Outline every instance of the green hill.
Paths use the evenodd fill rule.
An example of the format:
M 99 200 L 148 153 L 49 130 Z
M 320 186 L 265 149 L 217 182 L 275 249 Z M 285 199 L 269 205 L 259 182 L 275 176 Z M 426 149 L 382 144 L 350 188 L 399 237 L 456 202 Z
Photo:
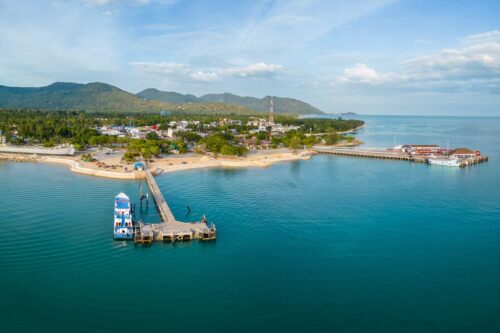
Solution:
M 243 97 L 229 93 L 217 94 L 208 94 L 198 98 L 195 96 L 189 94 L 185 95 L 173 92 L 160 91 L 156 89 L 147 89 L 137 94 L 138 96 L 147 100 L 154 100 L 169 103 L 202 103 L 206 102 L 230 104 L 243 106 L 257 111 L 264 112 L 269 111 L 270 101 L 270 95 L 260 99 L 253 97 Z M 290 98 L 273 97 L 274 108 L 274 112 L 278 113 L 299 114 L 323 114 L 323 112 L 307 103 L 302 101 Z
M 24 88 L 0 86 L 0 107 L 5 108 L 12 108 L 19 109 L 28 108 L 48 110 L 77 110 L 100 111 L 153 111 L 162 109 L 162 103 L 155 101 L 146 101 L 132 94 L 110 85 L 102 83 L 94 83 L 84 84 L 56 82 L 48 86 L 36 88 Z
M 149 88 L 144 90 L 136 95 L 140 97 L 147 100 L 155 100 L 167 103 L 181 104 L 188 103 L 198 102 L 198 98 L 196 96 L 189 94 L 184 95 L 179 93 L 173 92 L 160 91 L 159 89 Z
M 242 114 L 246 115 L 269 111 L 270 96 L 259 99 L 251 97 L 242 97 L 230 94 L 215 94 L 205 95 L 199 98 L 193 95 L 185 95 L 173 92 L 165 92 L 154 89 L 147 89 L 136 95 L 108 84 L 98 82 L 85 84 L 56 82 L 48 86 L 42 87 L 14 87 L 0 86 L 0 108 L 7 109 L 72 110 L 98 111 L 135 112 L 157 112 L 162 110 L 195 113 Z M 274 97 L 274 109 L 276 113 L 303 114 L 318 114 L 323 112 L 306 103 L 295 99 Z

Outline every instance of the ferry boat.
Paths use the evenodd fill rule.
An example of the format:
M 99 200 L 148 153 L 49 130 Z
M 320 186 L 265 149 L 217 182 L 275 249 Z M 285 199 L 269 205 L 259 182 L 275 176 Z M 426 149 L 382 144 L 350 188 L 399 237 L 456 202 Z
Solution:
M 133 227 L 131 211 L 131 206 L 129 197 L 123 193 L 119 193 L 115 198 L 114 219 L 114 239 L 133 239 Z
M 454 167 L 459 167 L 462 165 L 462 161 L 460 159 L 454 158 L 433 157 L 432 157 L 431 157 L 427 159 L 427 163 L 433 165 L 447 166 Z

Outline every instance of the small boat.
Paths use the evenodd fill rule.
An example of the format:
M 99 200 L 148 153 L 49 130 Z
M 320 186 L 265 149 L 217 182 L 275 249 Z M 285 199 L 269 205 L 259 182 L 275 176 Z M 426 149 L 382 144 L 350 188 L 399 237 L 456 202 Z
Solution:
M 129 197 L 123 193 L 119 193 L 115 198 L 114 219 L 114 239 L 133 239 L 133 227 L 131 210 L 131 206 Z
M 427 159 L 427 163 L 432 165 L 436 165 L 454 167 L 459 167 L 462 165 L 463 161 L 459 159 L 455 158 L 439 157 L 431 157 Z

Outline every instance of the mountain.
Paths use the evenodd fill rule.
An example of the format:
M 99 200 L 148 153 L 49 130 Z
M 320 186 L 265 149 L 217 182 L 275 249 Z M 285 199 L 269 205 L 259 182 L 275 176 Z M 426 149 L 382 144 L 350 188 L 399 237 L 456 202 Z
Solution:
M 258 112 L 265 112 L 269 110 L 270 100 L 269 96 L 260 99 L 252 97 L 242 97 L 230 94 L 211 94 L 198 97 L 189 94 L 185 95 L 173 92 L 166 92 L 155 89 L 147 89 L 136 95 L 111 85 L 97 82 L 85 84 L 57 82 L 44 87 L 14 87 L 0 86 L 0 108 L 11 109 L 71 110 L 141 112 L 166 110 L 190 113 L 247 114 L 254 114 Z M 323 113 L 305 102 L 289 98 L 273 97 L 275 113 L 316 114 Z
M 138 96 L 147 100 L 155 100 L 168 103 L 196 103 L 211 102 L 238 105 L 246 107 L 257 111 L 264 112 L 269 111 L 270 101 L 271 97 L 269 96 L 260 99 L 253 97 L 243 97 L 229 93 L 217 94 L 209 94 L 198 97 L 189 94 L 185 95 L 173 92 L 160 91 L 156 89 L 147 89 L 137 94 Z M 274 97 L 273 96 L 274 112 L 278 113 L 301 114 L 323 114 L 323 112 L 307 103 L 302 101 L 290 98 Z
M 96 83 L 82 84 L 57 82 L 48 86 L 33 88 L 25 88 L 0 86 L 0 107 L 5 108 L 14 108 L 19 109 L 28 108 L 48 110 L 74 110 L 103 111 L 152 111 L 159 110 L 163 107 L 162 103 L 155 101 L 146 101 L 130 93 L 108 84 L 100 83 Z
M 136 95 L 146 100 L 155 100 L 167 103 L 181 104 L 188 103 L 198 102 L 198 98 L 196 96 L 189 94 L 184 95 L 179 93 L 173 92 L 160 91 L 159 89 L 149 88 L 144 90 Z

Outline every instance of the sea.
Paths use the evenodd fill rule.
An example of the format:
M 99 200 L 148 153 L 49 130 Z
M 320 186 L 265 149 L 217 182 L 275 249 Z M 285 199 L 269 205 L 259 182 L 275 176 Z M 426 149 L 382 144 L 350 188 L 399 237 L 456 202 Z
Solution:
M 137 213 L 145 222 L 159 222 L 159 217 L 154 205 L 139 207 L 139 190 L 148 188 L 142 182 L 105 179 L 72 173 L 67 167 L 60 165 L 0 162 L 0 332 L 398 332 L 500 332 L 500 118 L 456 117 L 359 116 L 367 124 L 355 134 L 369 147 L 386 147 L 406 143 L 430 143 L 478 149 L 491 159 L 486 163 L 464 168 L 453 168 L 398 161 L 319 155 L 305 161 L 283 162 L 267 168 L 193 170 L 160 175 L 156 180 L 178 220 L 193 221 L 205 216 L 217 226 L 218 240 L 209 242 L 157 243 L 147 247 L 112 239 L 113 199 L 118 192 L 126 192 L 137 205 Z

